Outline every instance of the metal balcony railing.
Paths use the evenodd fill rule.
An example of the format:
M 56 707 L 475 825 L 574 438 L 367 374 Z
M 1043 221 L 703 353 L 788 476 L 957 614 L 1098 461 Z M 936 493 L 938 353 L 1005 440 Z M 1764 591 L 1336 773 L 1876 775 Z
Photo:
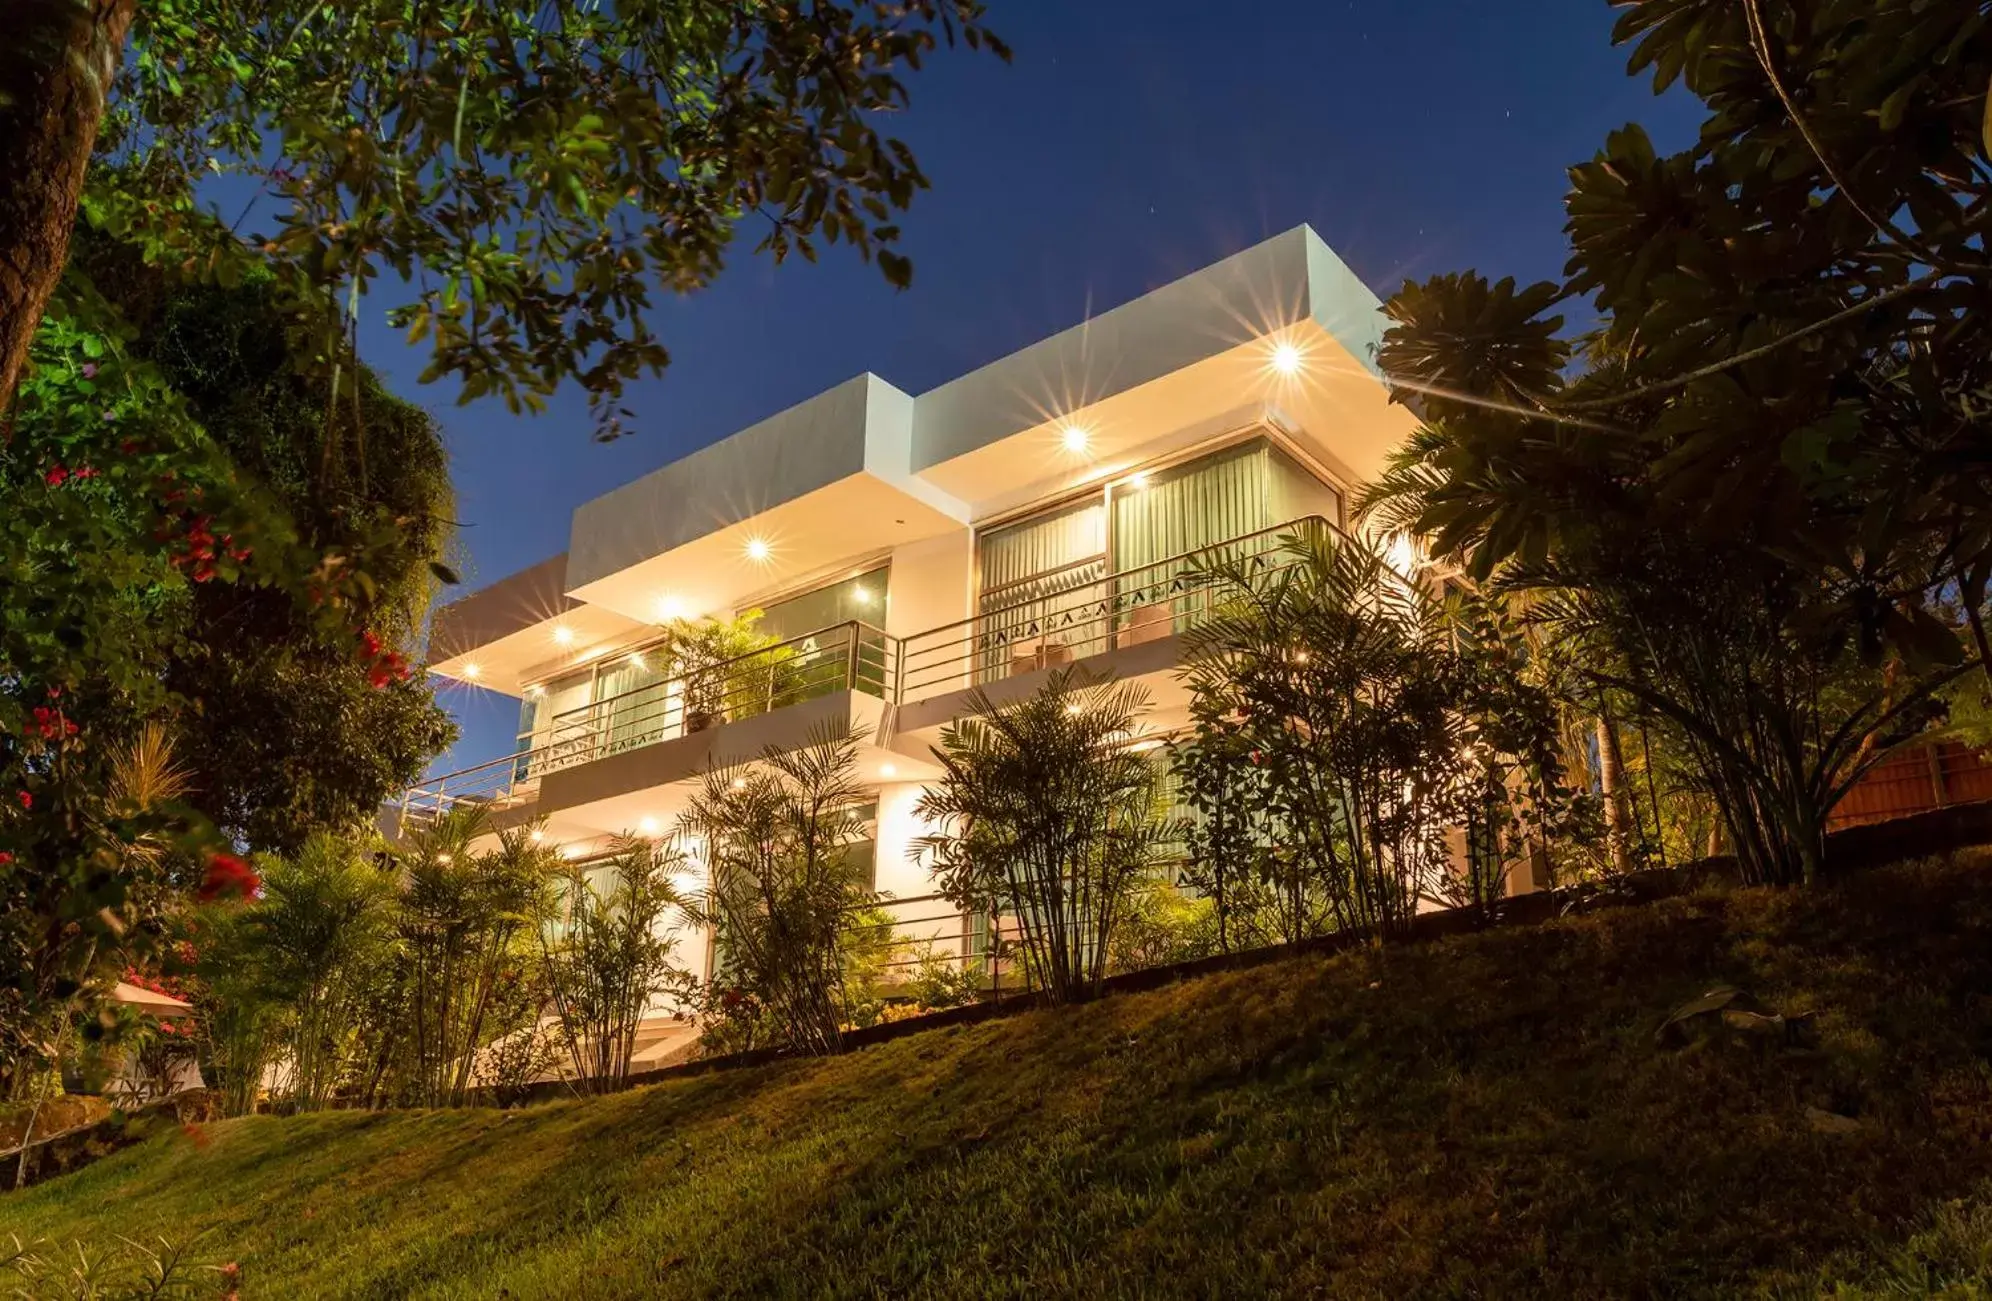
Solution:
M 894 702 L 904 704 L 1181 633 L 1206 618 L 1220 596 L 1205 574 L 1206 565 L 1221 560 L 1242 563 L 1249 569 L 1276 570 L 1293 562 L 1286 541 L 1301 533 L 1339 534 L 1338 528 L 1313 515 L 1135 568 L 1115 570 L 1095 559 L 1010 586 L 1042 593 L 1007 602 L 999 595 L 977 616 L 906 638 L 901 646 Z
M 544 775 L 846 690 L 859 690 L 884 698 L 896 673 L 896 644 L 879 629 L 853 621 L 813 632 L 729 660 L 695 668 L 555 716 L 534 738 L 534 745 L 503 758 L 439 777 L 408 789 L 401 802 L 401 818 L 431 818 L 468 802 L 499 809 L 532 802 Z
M 1270 573 L 1293 563 L 1286 541 L 1299 533 L 1340 534 L 1334 524 L 1312 515 L 1142 566 L 1115 571 L 1100 557 L 1010 587 L 1027 595 L 1007 601 L 1000 591 L 972 618 L 898 640 L 861 621 L 839 624 L 721 663 L 682 673 L 554 717 L 527 748 L 498 760 L 444 775 L 409 789 L 401 802 L 402 817 L 431 817 L 469 801 L 499 809 L 533 801 L 543 775 L 848 689 L 862 690 L 896 706 L 1174 635 L 1206 619 L 1221 596 L 1205 574 L 1207 565 L 1221 559 Z

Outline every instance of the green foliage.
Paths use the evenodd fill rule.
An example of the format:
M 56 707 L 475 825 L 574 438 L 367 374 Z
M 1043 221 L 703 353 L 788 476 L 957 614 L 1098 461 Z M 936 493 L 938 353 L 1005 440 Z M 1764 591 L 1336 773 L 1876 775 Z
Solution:
M 703 0 L 541 6 L 442 0 L 369 0 L 343 5 L 168 0 L 139 7 L 85 203 L 95 219 L 161 261 L 184 262 L 229 283 L 242 263 L 232 235 L 198 215 L 193 189 L 211 173 L 251 175 L 275 215 L 271 229 L 250 239 L 296 301 L 332 305 L 300 313 L 299 333 L 328 364 L 343 347 L 360 299 L 388 270 L 410 290 L 392 317 L 433 352 L 426 378 L 457 377 L 463 400 L 495 392 L 513 409 L 536 409 L 561 382 L 580 383 L 601 410 L 604 437 L 619 431 L 624 383 L 665 366 L 669 356 L 648 325 L 654 287 L 687 294 L 713 282 L 741 224 L 761 229 L 758 250 L 815 261 L 821 244 L 845 243 L 902 288 L 911 278 L 895 217 L 927 183 L 909 149 L 873 124 L 908 100 L 901 75 L 946 41 L 1008 53 L 982 24 L 975 0 L 773 8 Z
M 1191 763 L 1191 791 L 1244 846 L 1275 935 L 1286 942 L 1342 928 L 1389 935 L 1407 927 L 1422 892 L 1446 873 L 1445 829 L 1454 776 L 1466 741 L 1450 647 L 1435 604 L 1366 546 L 1298 534 L 1285 540 L 1279 563 L 1221 558 L 1202 575 L 1214 588 L 1211 618 L 1184 633 L 1185 677 L 1194 697 L 1201 757 Z M 1197 773 L 1200 765 L 1241 760 L 1257 772 L 1217 785 Z M 1193 843 L 1204 879 L 1238 872 L 1209 857 L 1230 843 Z
M 786 1045 L 797 1052 L 819 1054 L 840 1051 L 847 1006 L 842 949 L 846 912 L 871 902 L 852 849 L 868 835 L 860 809 L 865 795 L 856 770 L 858 739 L 852 734 L 819 730 L 798 750 L 767 749 L 754 765 L 724 765 L 706 771 L 681 820 L 681 831 L 704 840 L 707 884 L 685 902 L 693 923 L 712 928 L 718 943 L 721 993 L 749 1022 L 760 1008 L 773 1018 Z
M 1064 1003 L 1093 995 L 1107 974 L 1109 951 L 1132 889 L 1158 869 L 1174 833 L 1159 811 L 1158 773 L 1143 755 L 1128 748 L 1149 700 L 1138 686 L 1097 681 L 1070 667 L 1052 674 L 1039 691 L 1002 706 L 979 688 L 968 697 L 972 715 L 946 725 L 935 753 L 945 775 L 921 794 L 915 813 L 938 830 L 916 842 L 914 853 L 928 857 L 941 892 L 964 911 L 991 911 L 1017 919 L 1027 977 L 1047 998 Z
M 1573 253 L 1563 281 L 1518 290 L 1469 273 L 1406 286 L 1386 308 L 1394 323 L 1379 357 L 1399 401 L 1416 402 L 1425 425 L 1364 502 L 1386 526 L 1414 528 L 1496 590 L 1542 599 L 1537 619 L 1559 647 L 1584 655 L 1593 698 L 1609 690 L 1693 770 L 1753 880 L 1798 881 L 1817 871 L 1825 814 L 1865 766 L 1936 717 L 1928 702 L 1987 644 L 1983 624 L 1992 557 L 1992 433 L 1981 415 L 1992 396 L 1992 359 L 1979 306 L 1989 271 L 1974 213 L 1992 196 L 1983 128 L 1992 64 L 1992 31 L 1975 3 L 1763 5 L 1760 0 L 1628 0 L 1616 32 L 1661 88 L 1679 79 L 1710 108 L 1702 135 L 1686 152 L 1663 158 L 1636 125 L 1612 133 L 1595 159 L 1572 169 L 1566 229 Z M 1566 368 L 1555 307 L 1587 294 L 1604 315 Z
M 1128 972 L 1195 960 L 1225 951 L 1219 937 L 1219 911 L 1213 897 L 1185 891 L 1173 885 L 1159 881 L 1132 891 L 1109 947 L 1109 967 L 1114 972 Z
M 45 1240 L 24 1243 L 16 1234 L 0 1250 L 0 1276 L 9 1279 L 9 1295 L 24 1301 L 69 1301 L 74 1298 L 89 1298 L 93 1301 L 166 1301 L 170 1298 L 218 1297 L 225 1300 L 236 1297 L 240 1271 L 235 1262 L 216 1263 L 195 1238 L 174 1242 L 160 1236 L 145 1242 L 120 1234 L 103 1243 L 71 1239 L 59 1245 Z
M 131 347 L 155 365 L 234 469 L 286 514 L 305 545 L 319 552 L 368 554 L 369 628 L 411 656 L 436 584 L 431 568 L 449 553 L 453 496 L 439 430 L 427 413 L 390 395 L 363 369 L 355 402 L 328 407 L 326 385 L 292 349 L 272 272 L 257 266 L 236 286 L 177 284 L 126 245 L 80 231 L 73 247 L 77 272 L 104 286 L 134 334 Z M 409 784 L 454 737 L 453 727 L 422 680 L 378 681 L 346 629 L 323 629 L 283 591 L 194 586 L 165 679 L 177 699 L 176 738 L 181 760 L 193 771 L 194 801 L 209 818 L 251 847 L 296 850 L 316 831 L 345 832 L 370 819 L 386 797 Z
M 698 731 L 731 717 L 746 717 L 759 712 L 771 698 L 772 684 L 781 664 L 794 657 L 792 647 L 762 655 L 776 646 L 776 639 L 758 630 L 761 611 L 751 610 L 732 618 L 674 619 L 665 626 L 665 641 L 659 652 L 674 673 L 684 678 L 682 706 L 688 730 Z
M 625 1085 L 638 1029 L 656 996 L 682 988 L 681 973 L 671 960 L 675 945 L 667 925 L 681 904 L 674 879 L 685 872 L 688 859 L 675 840 L 625 839 L 615 843 L 607 862 L 569 863 L 549 846 L 543 856 L 548 868 L 558 873 L 559 888 L 546 896 L 553 909 L 538 924 L 544 980 L 573 1076 L 583 1088 L 607 1093 Z
M 1118 1279 L 1142 1297 L 1825 1297 L 1843 1282 L 1885 1297 L 1935 1283 L 1979 1284 L 1989 1186 L 1981 1135 L 1992 1114 L 1982 1074 L 1992 986 L 1992 877 L 1984 854 L 1955 865 L 1893 868 L 1809 892 L 1725 891 L 1437 941 L 1290 958 L 1097 1001 L 914 1035 L 831 1058 L 679 1077 L 648 1088 L 510 1113 L 331 1113 L 223 1121 L 205 1151 L 172 1134 L 0 1201 L 13 1232 L 66 1238 L 206 1231 L 236 1254 L 261 1293 L 293 1299 L 363 1296 L 565 1298 L 1064 1295 Z M 1720 982 L 1742 986 L 1786 1014 L 1811 1013 L 1816 1041 L 1803 1051 L 1657 1048 L 1652 1033 L 1673 1008 Z M 1816 1132 L 1806 1106 L 1859 1119 L 1853 1135 Z M 1294 1231 L 1296 1208 L 1361 1208 Z
M 533 930 L 543 911 L 542 895 L 548 885 L 548 851 L 525 827 L 498 832 L 495 848 L 477 847 L 490 831 L 486 809 L 466 803 L 415 831 L 396 852 L 403 880 L 398 918 L 401 965 L 395 1025 L 399 1030 L 399 1092 L 420 1106 L 461 1105 L 473 1083 L 478 1051 L 491 1039 L 490 1015 L 500 990 L 531 952 Z M 390 1042 L 383 1026 L 378 1037 L 384 1048 Z
M 311 839 L 293 856 L 264 858 L 263 895 L 250 908 L 236 948 L 217 955 L 224 965 L 258 973 L 261 988 L 249 996 L 278 1011 L 284 1067 L 279 1099 L 303 1110 L 324 1107 L 357 1067 L 368 992 L 389 974 L 394 954 L 396 881 L 354 843 L 322 834 Z

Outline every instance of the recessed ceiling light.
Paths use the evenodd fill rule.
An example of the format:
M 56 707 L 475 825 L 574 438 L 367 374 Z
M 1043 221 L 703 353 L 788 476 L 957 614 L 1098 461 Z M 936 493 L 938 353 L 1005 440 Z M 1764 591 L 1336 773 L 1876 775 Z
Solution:
M 1272 368 L 1281 375 L 1290 377 L 1298 373 L 1302 365 L 1303 357 L 1299 348 L 1291 342 L 1281 342 L 1274 348 L 1271 358 Z
M 639 831 L 646 836 L 655 836 L 659 829 L 659 824 L 656 818 L 646 816 L 639 821 Z
M 574 633 L 572 629 L 564 625 L 557 625 L 552 631 L 552 639 L 557 645 L 564 646 L 571 645 L 574 640 Z
M 747 783 L 744 777 L 734 777 L 731 782 L 732 789 L 744 789 Z
M 543 829 L 535 828 L 529 834 L 530 840 L 535 843 L 540 843 L 544 841 L 545 837 L 545 833 Z
M 482 671 L 481 666 L 474 662 L 466 662 L 461 667 L 461 676 L 467 680 L 477 680 L 481 675 Z
M 748 559 L 757 563 L 767 562 L 771 555 L 771 546 L 766 539 L 757 536 L 747 539 L 744 550 Z
M 659 617 L 667 621 L 680 619 L 686 616 L 686 604 L 678 597 L 671 595 L 663 595 L 656 600 L 656 610 Z
M 889 762 L 881 765 L 879 771 L 880 775 L 885 778 L 891 778 L 897 775 L 897 769 L 895 765 Z
M 1089 433 L 1082 425 L 1070 424 L 1063 429 L 1061 437 L 1062 445 L 1066 451 L 1075 453 L 1085 451 L 1089 443 Z

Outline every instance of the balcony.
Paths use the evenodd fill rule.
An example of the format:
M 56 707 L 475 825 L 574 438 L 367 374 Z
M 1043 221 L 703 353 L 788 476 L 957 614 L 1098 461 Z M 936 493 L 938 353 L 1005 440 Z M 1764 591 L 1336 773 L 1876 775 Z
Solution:
M 1320 516 L 1308 516 L 1139 567 L 1110 570 L 1107 561 L 1095 560 L 1036 577 L 1016 587 L 1034 589 L 1009 602 L 998 593 L 976 617 L 906 638 L 900 647 L 893 703 L 906 707 L 941 700 L 954 707 L 966 692 L 1097 657 L 1114 655 L 1097 666 L 1121 676 L 1139 675 L 1177 662 L 1176 635 L 1204 621 L 1218 598 L 1205 573 L 1215 563 L 1242 563 L 1248 571 L 1268 572 L 1291 563 L 1286 541 L 1300 534 L 1337 534 L 1341 531 Z M 921 708 L 916 717 L 936 711 Z
M 400 804 L 401 821 L 429 819 L 464 804 L 478 804 L 497 814 L 568 802 L 543 799 L 548 783 L 604 760 L 682 742 L 711 741 L 725 734 L 739 744 L 722 757 L 744 759 L 760 748 L 739 724 L 849 692 L 884 700 L 894 671 L 895 645 L 880 629 L 852 621 L 823 629 L 726 661 L 703 666 L 555 716 L 529 747 L 494 761 L 441 776 L 407 790 Z M 708 757 L 711 745 L 682 746 Z M 524 820 L 528 813 L 500 819 L 501 824 Z
M 748 759 L 768 745 L 798 744 L 822 716 L 861 721 L 853 705 L 869 700 L 873 719 L 903 742 L 930 743 L 939 726 L 967 711 L 967 692 L 979 687 L 1001 700 L 1033 690 L 1039 673 L 1081 661 L 1117 676 L 1167 682 L 1180 658 L 1176 636 L 1207 618 L 1218 599 L 1205 569 L 1220 560 L 1268 573 L 1292 563 L 1285 543 L 1298 533 L 1339 533 L 1328 521 L 1313 515 L 1140 567 L 1117 570 L 1101 558 L 1033 578 L 1014 601 L 998 593 L 972 618 L 897 640 L 867 624 L 851 621 L 558 714 L 529 749 L 410 788 L 399 805 L 401 820 L 426 819 L 468 802 L 489 807 L 502 825 L 525 821 L 539 809 L 567 808 L 694 776 L 704 761 Z

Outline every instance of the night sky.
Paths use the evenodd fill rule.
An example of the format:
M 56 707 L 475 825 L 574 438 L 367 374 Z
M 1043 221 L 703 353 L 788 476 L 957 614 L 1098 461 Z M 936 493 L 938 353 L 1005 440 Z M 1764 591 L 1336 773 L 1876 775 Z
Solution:
M 1700 106 L 1678 92 L 1657 100 L 1608 39 L 1614 11 L 1594 0 L 990 0 L 990 23 L 1016 51 L 1011 65 L 963 49 L 941 55 L 911 79 L 912 107 L 892 129 L 913 147 L 932 183 L 903 221 L 915 282 L 902 294 L 837 246 L 816 266 L 748 257 L 749 239 L 716 289 L 663 305 L 657 319 L 674 365 L 632 391 L 633 435 L 597 446 L 583 401 L 563 394 L 542 417 L 512 417 L 493 399 L 458 408 L 448 387 L 415 384 L 424 359 L 377 320 L 362 330 L 364 355 L 398 391 L 433 409 L 449 431 L 469 589 L 565 550 L 571 511 L 582 502 L 868 369 L 915 394 L 1295 225 L 1307 222 L 1384 298 L 1405 279 L 1469 268 L 1525 281 L 1555 276 L 1566 254 L 1561 231 L 1565 167 L 1596 152 L 1608 130 L 1636 119 L 1668 150 L 1691 140 Z M 439 772 L 502 755 L 512 743 L 516 701 L 452 684 L 442 695 L 464 726 L 464 739 L 435 765 Z

